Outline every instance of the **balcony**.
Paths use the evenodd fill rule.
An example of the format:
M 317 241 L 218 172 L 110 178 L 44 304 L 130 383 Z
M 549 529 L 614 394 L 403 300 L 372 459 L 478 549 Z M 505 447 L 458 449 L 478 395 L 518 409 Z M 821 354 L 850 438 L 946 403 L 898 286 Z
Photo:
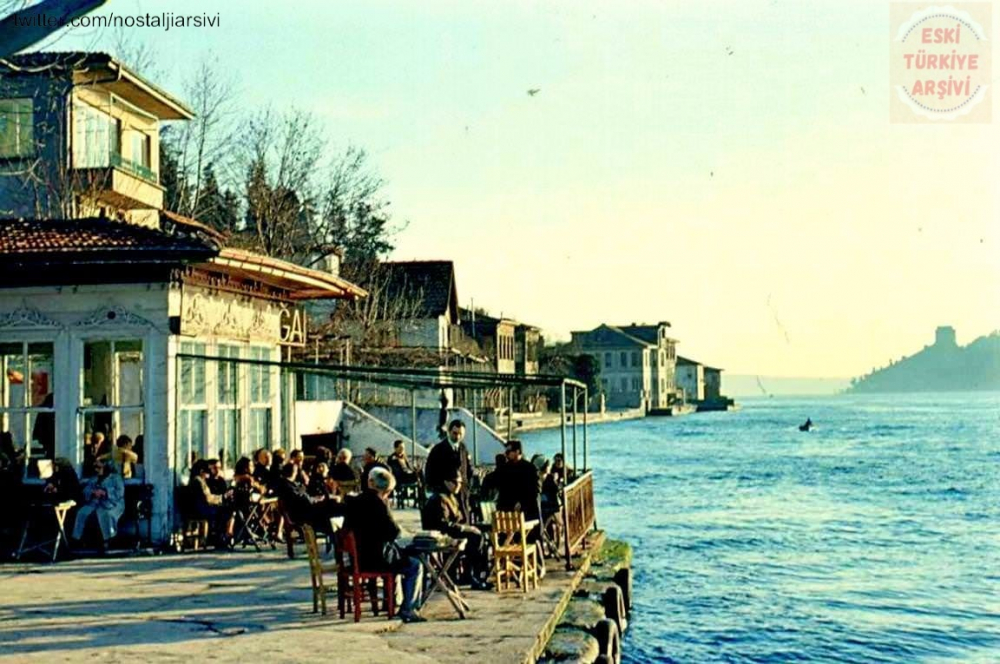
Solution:
M 118 154 L 110 154 L 110 165 L 133 175 L 154 184 L 159 184 L 158 175 L 155 171 L 148 167 L 128 159 Z
M 80 192 L 99 202 L 124 210 L 149 209 L 163 209 L 164 189 L 159 185 L 157 173 L 150 168 L 113 153 L 108 158 L 107 165 L 82 167 L 75 169 L 75 188 Z

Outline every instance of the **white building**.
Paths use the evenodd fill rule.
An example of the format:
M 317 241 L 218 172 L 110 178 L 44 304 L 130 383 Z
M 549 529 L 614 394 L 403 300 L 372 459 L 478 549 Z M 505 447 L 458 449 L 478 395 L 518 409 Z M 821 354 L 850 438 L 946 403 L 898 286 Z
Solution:
M 228 465 L 254 449 L 289 443 L 293 396 L 275 366 L 213 361 L 209 357 L 278 362 L 282 346 L 305 343 L 300 302 L 310 298 L 361 298 L 365 292 L 335 276 L 222 245 L 222 237 L 197 222 L 163 210 L 157 158 L 159 119 L 189 113 L 182 105 L 109 58 L 98 54 L 54 54 L 52 68 L 38 55 L 28 56 L 33 67 L 5 73 L 0 80 L 0 95 L 33 93 L 20 109 L 40 109 L 69 100 L 107 100 L 114 112 L 96 102 L 88 107 L 85 125 L 43 122 L 44 114 L 20 115 L 17 123 L 0 122 L 0 146 L 10 145 L 26 132 L 39 144 L 34 151 L 45 158 L 45 167 L 73 171 L 76 157 L 86 152 L 88 177 L 64 193 L 72 204 L 48 209 L 49 216 L 0 218 L 0 431 L 11 432 L 16 446 L 26 450 L 25 473 L 29 486 L 39 473 L 38 458 L 66 457 L 82 472 L 85 438 L 99 430 L 112 440 L 124 434 L 139 442 L 140 466 L 129 484 L 152 486 L 151 540 L 166 543 L 175 525 L 174 491 L 195 457 L 222 457 Z M 12 209 L 21 203 L 8 197 L 10 175 L 0 191 L 0 209 Z M 139 128 L 122 115 L 124 109 L 143 118 Z M 48 160 L 52 146 L 60 146 L 66 153 Z M 104 132 L 99 145 L 87 127 Z M 56 88 L 71 94 L 51 100 Z

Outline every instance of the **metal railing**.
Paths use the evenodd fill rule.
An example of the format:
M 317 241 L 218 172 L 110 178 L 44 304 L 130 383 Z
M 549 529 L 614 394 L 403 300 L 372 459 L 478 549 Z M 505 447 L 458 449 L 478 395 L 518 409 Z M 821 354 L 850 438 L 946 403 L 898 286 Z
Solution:
M 150 168 L 139 163 L 126 158 L 113 152 L 110 156 L 111 166 L 118 168 L 142 179 L 155 183 L 159 182 L 157 173 Z
M 563 488 L 563 518 L 564 542 L 567 570 L 572 568 L 572 556 L 579 551 L 585 540 L 588 533 L 596 527 L 596 514 L 594 504 L 593 481 L 593 472 L 588 470 L 583 472 L 578 478 Z

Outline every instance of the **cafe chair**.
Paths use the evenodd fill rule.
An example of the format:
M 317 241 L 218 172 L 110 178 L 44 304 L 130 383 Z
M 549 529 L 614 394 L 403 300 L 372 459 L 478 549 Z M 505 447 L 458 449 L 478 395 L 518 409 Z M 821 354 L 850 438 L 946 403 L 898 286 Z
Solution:
M 357 563 L 358 559 L 356 540 L 353 532 L 341 528 L 335 535 L 335 550 L 337 565 L 337 580 L 338 608 L 341 619 L 345 617 L 346 610 L 353 609 L 355 622 L 361 622 L 362 603 L 367 597 L 371 601 L 373 614 L 377 616 L 379 612 L 378 599 L 378 586 L 380 580 L 383 590 L 387 618 L 392 619 L 395 614 L 395 584 L 396 574 L 392 572 L 364 572 L 359 569 Z
M 305 542 L 309 562 L 313 600 L 313 613 L 321 612 L 323 616 L 327 614 L 327 608 L 326 599 L 327 593 L 335 591 L 335 586 L 326 580 L 326 575 L 337 575 L 339 566 L 335 563 L 324 562 L 321 557 L 315 531 L 310 525 L 302 525 L 302 532 Z
M 519 511 L 514 512 L 498 511 L 494 513 L 491 534 L 491 542 L 494 554 L 493 575 L 497 592 L 516 590 L 527 593 L 529 589 L 537 588 L 539 584 L 539 553 L 537 545 L 527 541 L 528 533 L 523 513 Z

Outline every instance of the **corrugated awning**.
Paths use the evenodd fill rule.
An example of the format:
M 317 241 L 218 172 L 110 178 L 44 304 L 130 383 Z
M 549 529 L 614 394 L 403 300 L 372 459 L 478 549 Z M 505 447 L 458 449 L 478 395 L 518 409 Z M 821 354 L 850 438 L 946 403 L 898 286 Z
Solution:
M 367 291 L 348 281 L 332 274 L 304 267 L 285 261 L 238 249 L 226 248 L 207 262 L 213 269 L 236 276 L 253 279 L 286 290 L 290 299 L 295 300 L 322 299 L 355 299 L 367 297 Z

